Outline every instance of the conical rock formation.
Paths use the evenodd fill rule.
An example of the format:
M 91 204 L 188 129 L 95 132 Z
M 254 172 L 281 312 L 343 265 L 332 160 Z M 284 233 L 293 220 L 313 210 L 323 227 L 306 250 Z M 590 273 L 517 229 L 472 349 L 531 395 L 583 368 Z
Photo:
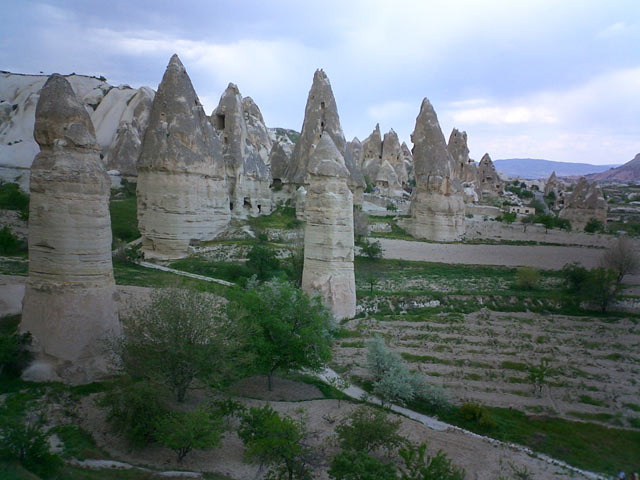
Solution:
M 493 197 L 503 195 L 504 191 L 504 183 L 498 174 L 492 161 L 488 153 L 485 154 L 480 161 L 477 168 L 477 188 L 480 192 L 483 200 Z
M 232 214 L 237 217 L 254 216 L 271 213 L 271 174 L 268 165 L 272 142 L 260 111 L 257 106 L 250 97 L 242 97 L 237 86 L 231 83 L 224 92 L 217 107 L 211 117 L 213 125 L 223 138 L 226 170 L 230 201 L 233 205 Z
M 317 70 L 314 75 L 312 86 L 308 96 L 302 130 L 298 141 L 295 146 L 290 164 L 285 176 L 288 182 L 297 185 L 306 185 L 310 183 L 308 168 L 310 159 L 321 136 L 325 133 L 329 135 L 343 158 L 344 163 L 349 173 L 347 180 L 354 197 L 355 205 L 361 205 L 365 184 L 364 178 L 355 162 L 348 153 L 346 147 L 346 141 L 340 123 L 337 107 L 328 77 L 322 70 Z
M 34 136 L 41 150 L 34 159 L 31 172 L 29 231 L 29 274 L 23 306 L 21 330 L 31 332 L 36 359 L 23 375 L 26 379 L 44 381 L 62 380 L 71 383 L 89 382 L 106 375 L 106 367 L 102 343 L 105 338 L 120 334 L 111 257 L 111 229 L 109 209 L 110 181 L 100 157 L 100 148 L 96 141 L 94 127 L 86 110 L 62 75 L 53 74 L 45 83 L 36 108 Z
M 412 220 L 411 231 L 413 236 L 436 241 L 453 241 L 461 238 L 464 233 L 465 212 L 460 181 L 454 177 L 453 160 L 449 153 L 435 112 L 429 101 L 424 98 L 412 137 L 414 145 L 413 156 L 416 187 L 413 191 L 410 209 Z
M 330 135 L 321 136 L 308 165 L 310 184 L 306 197 L 305 214 L 306 219 L 304 261 L 302 288 L 310 294 L 319 294 L 336 319 L 354 317 L 356 304 L 354 266 L 353 197 L 347 185 L 349 174 L 342 157 Z
M 139 228 L 142 235 L 143 252 L 147 257 L 178 258 L 187 255 L 190 243 L 213 239 L 225 229 L 229 221 L 229 198 L 226 184 L 221 142 L 216 136 L 206 116 L 185 69 L 175 54 L 170 61 L 159 87 L 152 106 L 149 123 L 143 142 L 142 152 L 137 166 L 138 172 L 137 195 Z
M 566 198 L 564 208 L 559 212 L 559 217 L 570 221 L 574 230 L 584 230 L 584 228 L 591 218 L 599 220 L 606 225 L 607 213 L 607 203 L 597 182 L 589 183 L 585 177 L 581 177 L 571 194 Z
M 467 132 L 461 132 L 454 128 L 451 132 L 447 148 L 454 161 L 454 176 L 464 183 L 468 183 L 475 182 L 477 177 L 477 168 L 474 161 L 469 156 L 469 150 L 467 142 Z

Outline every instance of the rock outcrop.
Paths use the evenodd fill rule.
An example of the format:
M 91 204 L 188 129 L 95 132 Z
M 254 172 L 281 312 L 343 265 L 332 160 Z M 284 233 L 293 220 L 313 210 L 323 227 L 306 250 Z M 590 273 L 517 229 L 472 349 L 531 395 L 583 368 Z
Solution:
M 607 219 L 607 203 L 597 182 L 589 183 L 585 177 L 581 177 L 574 189 L 565 199 L 565 207 L 559 212 L 559 217 L 570 221 L 574 230 L 583 230 L 591 218 L 595 218 L 605 224 Z
M 23 375 L 28 379 L 43 381 L 60 380 L 71 383 L 90 382 L 107 374 L 103 351 L 105 338 L 120 334 L 111 256 L 111 229 L 109 209 L 110 181 L 101 159 L 94 128 L 88 113 L 68 82 L 61 75 L 53 74 L 42 89 L 36 108 L 34 137 L 41 150 L 34 159 L 31 172 L 29 230 L 29 270 L 20 329 L 32 333 L 35 360 Z
M 141 143 L 148 119 L 151 103 L 155 94 L 151 89 L 145 87 L 134 89 L 126 85 L 114 87 L 101 78 L 72 74 L 65 77 L 71 85 L 75 94 L 89 113 L 96 133 L 96 139 L 108 170 L 119 170 L 122 175 L 134 177 L 136 173 L 135 166 L 141 150 Z M 34 158 L 40 149 L 33 138 L 36 105 L 42 88 L 47 79 L 46 75 L 24 75 L 0 71 L 0 178 L 12 181 L 16 180 L 11 175 L 23 175 L 27 177 L 21 184 L 28 186 L 28 173 Z
M 347 152 L 353 160 L 356 165 L 361 171 L 362 163 L 363 145 L 357 137 L 354 137 L 351 141 L 347 143 Z
M 412 193 L 410 210 L 411 218 L 411 232 L 414 237 L 438 241 L 453 241 L 461 238 L 464 233 L 465 210 L 460 181 L 454 177 L 453 168 L 454 161 L 449 152 L 435 112 L 429 101 L 425 98 L 422 103 L 412 138 L 414 144 L 413 157 L 416 186 Z
M 411 170 L 411 153 L 407 154 L 408 148 L 403 148 L 400 143 L 396 132 L 392 129 L 381 138 L 379 123 L 362 145 L 361 161 L 363 175 L 379 195 L 402 198 L 409 195 L 403 190 L 409 187 L 409 174 Z
M 377 176 L 377 171 L 381 164 L 382 156 L 382 137 L 379 124 L 377 124 L 373 131 L 362 143 L 361 166 L 361 170 L 366 180 L 373 186 L 374 183 Z
M 558 187 L 558 182 L 555 171 L 553 171 L 550 176 L 548 180 L 546 181 L 544 191 L 544 196 L 549 196 L 552 192 L 556 194 Z
M 467 142 L 467 132 L 461 132 L 454 128 L 450 135 L 447 147 L 454 161 L 454 174 L 461 182 L 466 183 L 475 182 L 477 177 L 477 168 L 474 161 L 469 156 L 469 150 Z
M 272 179 L 268 163 L 272 145 L 272 141 L 259 109 L 250 97 L 242 97 L 236 85 L 231 83 L 222 95 L 218 106 L 211 115 L 211 122 L 222 138 L 224 146 L 224 153 L 229 197 L 232 205 L 231 212 L 233 216 L 241 218 L 271 213 L 272 203 L 270 187 Z
M 488 153 L 485 153 L 478 165 L 477 170 L 477 189 L 480 191 L 482 200 L 486 200 L 489 198 L 499 196 L 504 193 L 504 183 L 498 174 L 492 161 Z
M 302 288 L 309 294 L 320 294 L 336 319 L 350 318 L 355 315 L 356 298 L 355 294 L 353 210 L 352 194 L 347 184 L 349 172 L 340 153 L 330 135 L 322 134 L 308 164 L 310 183 L 306 199 L 306 216 L 304 262 Z
M 392 128 L 390 131 L 384 135 L 382 147 L 382 164 L 388 162 L 394 169 L 396 176 L 396 184 L 394 187 L 397 192 L 391 195 L 396 196 L 402 196 L 402 189 L 408 187 L 409 176 L 404 154 L 396 132 Z
M 329 135 L 343 158 L 345 165 L 349 172 L 348 183 L 354 197 L 354 204 L 361 205 L 365 184 L 364 178 L 355 162 L 348 153 L 346 147 L 346 141 L 340 123 L 337 107 L 328 77 L 322 70 L 317 70 L 314 75 L 312 86 L 307 100 L 304 119 L 301 133 L 293 151 L 292 158 L 285 175 L 287 182 L 297 186 L 310 184 L 308 168 L 309 162 L 321 136 L 325 134 Z
M 139 229 L 142 235 L 143 252 L 147 257 L 178 258 L 187 255 L 189 244 L 213 239 L 225 229 L 230 219 L 230 205 L 225 176 L 222 146 L 206 116 L 185 69 L 175 54 L 171 59 L 161 82 L 152 106 L 149 123 L 143 142 L 142 151 L 137 167 L 138 171 L 137 196 Z

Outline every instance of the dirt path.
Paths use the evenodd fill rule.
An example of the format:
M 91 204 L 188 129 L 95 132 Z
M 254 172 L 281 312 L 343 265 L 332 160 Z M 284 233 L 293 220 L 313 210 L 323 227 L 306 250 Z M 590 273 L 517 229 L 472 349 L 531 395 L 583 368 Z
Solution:
M 546 269 L 560 269 L 567 263 L 576 261 L 588 268 L 598 266 L 602 253 L 601 249 L 577 247 L 549 246 L 490 245 L 446 244 L 431 243 L 379 238 L 381 244 L 384 250 L 383 258 L 460 264 L 497 265 L 512 267 L 525 266 Z

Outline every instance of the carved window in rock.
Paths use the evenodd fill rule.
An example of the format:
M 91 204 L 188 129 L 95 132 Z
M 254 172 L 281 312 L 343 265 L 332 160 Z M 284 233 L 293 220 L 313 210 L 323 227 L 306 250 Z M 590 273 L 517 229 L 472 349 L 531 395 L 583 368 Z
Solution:
M 224 130 L 225 128 L 225 115 L 223 114 L 215 114 L 214 118 L 215 128 L 218 130 Z
M 321 127 L 321 131 L 324 132 L 325 124 L 325 115 L 326 109 L 325 102 L 321 102 L 321 121 L 320 125 Z

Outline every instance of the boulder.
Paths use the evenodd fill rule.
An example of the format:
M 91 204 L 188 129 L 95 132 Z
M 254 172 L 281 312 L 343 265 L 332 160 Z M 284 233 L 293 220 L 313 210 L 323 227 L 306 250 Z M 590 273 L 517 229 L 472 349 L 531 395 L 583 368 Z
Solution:
M 137 195 L 139 229 L 142 235 L 142 246 L 145 257 L 179 258 L 188 254 L 190 244 L 213 239 L 225 230 L 230 218 L 230 206 L 221 144 L 206 116 L 185 69 L 176 54 L 171 59 L 155 96 L 137 167 L 138 172 Z
M 413 157 L 416 186 L 412 193 L 410 209 L 411 219 L 411 232 L 414 237 L 437 241 L 456 241 L 464 235 L 465 210 L 461 183 L 454 175 L 454 161 L 449 152 L 437 118 L 436 112 L 426 97 L 422 103 L 412 138 L 414 144 Z
M 306 197 L 305 216 L 306 217 L 304 259 L 302 289 L 311 295 L 319 294 L 336 319 L 349 318 L 354 317 L 356 304 L 354 266 L 353 196 L 348 186 L 349 172 L 340 153 L 329 134 L 322 134 L 308 164 L 308 171 L 310 182 Z
M 24 373 L 24 378 L 41 381 L 61 380 L 68 383 L 86 383 L 105 377 L 107 371 L 103 340 L 119 334 L 120 329 L 111 257 L 111 227 L 109 209 L 110 181 L 102 162 L 93 124 L 88 113 L 66 79 L 54 73 L 47 81 L 42 89 L 35 112 L 34 138 L 41 148 L 32 163 L 30 187 L 29 242 L 29 276 L 26 287 L 20 331 L 32 333 L 35 358 L 33 363 Z

